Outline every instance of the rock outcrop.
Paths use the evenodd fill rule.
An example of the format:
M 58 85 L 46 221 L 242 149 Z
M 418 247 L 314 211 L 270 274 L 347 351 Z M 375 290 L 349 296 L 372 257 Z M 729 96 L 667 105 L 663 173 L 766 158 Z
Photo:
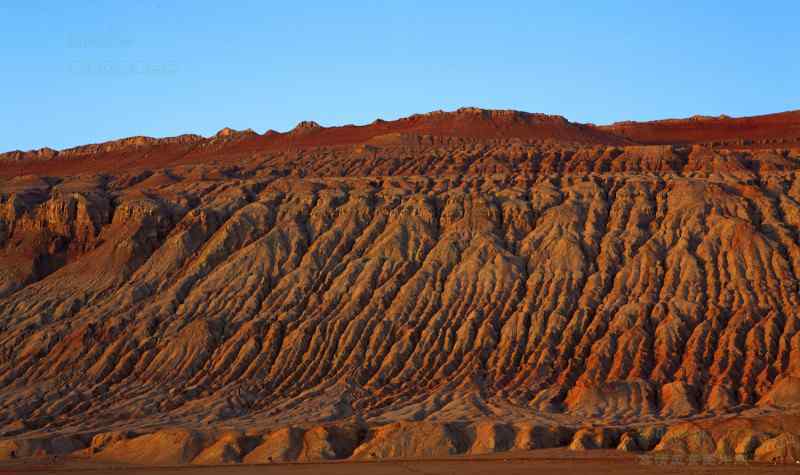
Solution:
M 793 463 L 800 461 L 800 436 L 788 433 L 783 433 L 775 437 L 767 440 L 761 444 L 755 452 L 755 459 L 759 461 L 770 462 Z
M 583 428 L 576 432 L 572 441 L 569 446 L 570 450 L 578 450 L 605 449 L 617 447 L 623 443 L 623 449 L 630 444 L 626 436 L 625 440 L 621 440 L 618 431 L 610 428 Z
M 303 430 L 293 427 L 287 427 L 265 435 L 262 442 L 243 458 L 245 463 L 263 463 L 284 462 L 293 461 L 297 459 L 303 447 Z
M 117 441 L 110 444 L 96 454 L 93 457 L 102 461 L 149 465 L 174 465 L 190 463 L 203 449 L 205 441 L 203 435 L 194 431 L 182 429 L 167 429 L 157 432 Z
M 353 455 L 353 459 L 383 459 L 440 457 L 462 453 L 466 451 L 465 443 L 454 426 L 430 422 L 417 422 L 413 423 L 400 422 L 381 427 L 371 432 L 365 442 L 357 448 Z
M 236 463 L 241 463 L 244 456 L 254 450 L 261 438 L 247 435 L 241 431 L 227 431 L 218 438 L 210 445 L 204 448 L 191 462 L 192 464 L 203 465 L 216 465 Z

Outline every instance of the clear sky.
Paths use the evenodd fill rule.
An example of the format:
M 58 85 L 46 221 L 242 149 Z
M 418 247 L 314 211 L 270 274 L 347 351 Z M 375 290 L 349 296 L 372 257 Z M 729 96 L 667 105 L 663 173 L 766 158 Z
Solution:
M 68 1 L 2 0 L 0 12 L 0 150 L 71 146 L 134 135 L 166 136 L 189 132 L 210 135 L 222 127 L 287 130 L 301 120 L 316 120 L 323 125 L 358 124 L 433 110 L 473 106 L 561 114 L 574 121 L 602 123 L 707 114 L 752 115 L 800 108 L 800 2 L 794 1 L 499 1 L 248 1 L 94 0 Z

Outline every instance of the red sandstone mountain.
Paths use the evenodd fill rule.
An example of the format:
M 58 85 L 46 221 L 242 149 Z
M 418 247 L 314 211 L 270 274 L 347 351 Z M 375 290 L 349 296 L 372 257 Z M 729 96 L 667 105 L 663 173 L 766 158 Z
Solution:
M 605 131 L 643 144 L 684 144 L 717 142 L 717 145 L 753 145 L 772 146 L 789 142 L 797 145 L 800 141 L 800 110 L 781 113 L 750 117 L 734 118 L 723 116 L 718 117 L 696 116 L 686 119 L 674 119 L 649 122 L 621 122 L 600 128 Z
M 147 463 L 207 463 L 434 456 L 559 446 L 684 451 L 768 459 L 796 453 L 800 393 L 800 321 L 797 277 L 800 273 L 800 136 L 797 112 L 741 119 L 705 118 L 597 127 L 539 114 L 461 109 L 357 126 L 325 128 L 307 121 L 288 133 L 223 130 L 213 137 L 133 138 L 61 151 L 13 152 L 0 157 L 0 439 L 0 456 L 79 452 L 102 459 Z

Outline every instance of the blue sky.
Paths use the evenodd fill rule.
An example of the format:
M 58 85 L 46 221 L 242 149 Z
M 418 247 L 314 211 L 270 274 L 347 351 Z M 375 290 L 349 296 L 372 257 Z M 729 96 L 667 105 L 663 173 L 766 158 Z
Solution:
M 800 1 L 543 2 L 521 1 L 276 2 L 239 0 L 235 2 L 144 0 L 134 2 L 85 0 L 79 2 L 11 0 L 0 2 L 0 150 L 71 146 L 134 135 L 166 136 L 189 132 L 209 135 L 224 127 L 287 130 L 306 118 L 327 125 L 370 122 L 376 118 L 392 119 L 414 113 L 470 106 L 562 114 L 573 121 L 603 123 L 705 114 L 752 115 L 800 108 Z

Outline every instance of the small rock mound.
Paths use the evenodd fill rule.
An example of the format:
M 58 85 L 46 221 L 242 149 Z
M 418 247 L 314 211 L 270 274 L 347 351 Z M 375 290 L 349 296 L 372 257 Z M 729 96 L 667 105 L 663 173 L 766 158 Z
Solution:
M 193 460 L 191 464 L 202 465 L 215 465 L 235 463 L 241 463 L 244 455 L 255 448 L 261 439 L 247 436 L 239 431 L 232 431 L 223 434 L 218 440 L 198 454 Z
M 574 431 L 568 428 L 560 426 L 551 426 L 527 423 L 523 423 L 515 426 L 516 437 L 514 449 L 527 450 L 546 448 L 562 447 L 568 445 L 573 436 Z
M 794 463 L 800 459 L 800 436 L 784 432 L 776 437 L 766 440 L 755 450 L 754 459 L 757 461 L 767 462 Z
M 440 457 L 462 453 L 465 449 L 463 442 L 456 431 L 447 424 L 430 422 L 400 422 L 377 428 L 369 435 L 367 440 L 354 451 L 353 459 L 380 459 Z
M 628 433 L 626 433 L 621 436 L 619 444 L 617 446 L 617 450 L 628 452 L 640 451 L 641 449 L 639 446 L 635 437 Z
M 228 127 L 226 127 L 218 131 L 215 135 L 215 137 L 227 137 L 235 134 L 237 132 L 233 129 Z
M 639 450 L 649 451 L 656 447 L 667 430 L 667 427 L 663 425 L 648 425 L 646 426 L 637 428 L 637 429 L 629 433 L 634 439 Z
M 263 438 L 263 442 L 244 457 L 244 463 L 261 463 L 284 462 L 292 461 L 296 460 L 302 449 L 304 430 L 294 427 L 287 427 L 268 434 Z
M 366 430 L 357 424 L 342 426 L 317 426 L 304 433 L 302 449 L 297 461 L 316 461 L 341 459 L 349 457 L 365 436 Z
M 293 134 L 304 133 L 315 130 L 322 129 L 321 125 L 314 121 L 301 121 L 292 129 L 291 133 Z
M 716 444 L 712 436 L 709 432 L 697 425 L 692 423 L 683 423 L 670 427 L 666 432 L 659 443 L 654 450 L 684 455 L 693 454 L 714 454 L 716 449 Z
M 507 451 L 514 447 L 516 436 L 514 427 L 510 425 L 492 422 L 480 422 L 468 430 L 474 441 L 469 451 L 470 454 L 483 454 L 501 452 Z
M 101 451 L 110 445 L 135 437 L 137 434 L 131 431 L 113 431 L 111 432 L 106 432 L 98 434 L 92 437 L 89 448 L 90 455 Z
M 215 134 L 214 138 L 232 138 L 246 136 L 253 136 L 258 134 L 251 129 L 247 129 L 240 131 L 227 127 L 225 127 L 219 131 Z
M 118 441 L 111 444 L 94 456 L 98 460 L 147 465 L 174 465 L 190 463 L 204 448 L 204 438 L 199 432 L 183 429 L 169 429 Z
M 327 460 L 343 459 L 349 457 L 365 436 L 366 429 L 356 423 L 343 425 L 317 426 L 307 430 L 291 427 L 280 429 L 265 436 L 262 442 L 244 457 L 244 463 L 264 463 L 297 461 L 302 462 L 311 462 Z
M 81 438 L 70 436 L 56 436 L 58 437 L 46 438 L 12 439 L 0 441 L 0 461 L 43 455 L 64 455 L 85 448 L 86 444 Z
M 576 432 L 572 442 L 568 448 L 573 451 L 596 449 L 604 449 L 613 448 L 617 443 L 619 436 L 616 430 L 607 428 L 584 428 Z

